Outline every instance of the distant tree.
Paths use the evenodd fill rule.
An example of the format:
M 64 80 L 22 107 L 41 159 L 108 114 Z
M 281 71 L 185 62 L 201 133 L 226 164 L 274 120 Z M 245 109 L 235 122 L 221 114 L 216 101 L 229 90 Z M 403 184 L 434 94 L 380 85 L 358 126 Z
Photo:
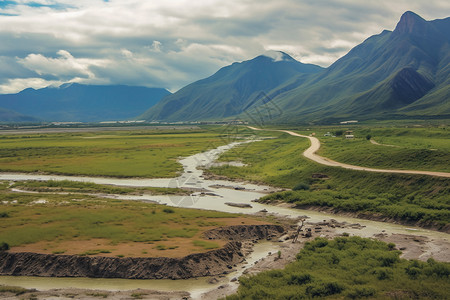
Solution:
M 370 140 L 372 136 L 369 134 L 366 136 L 367 141 L 368 140 Z
M 338 130 L 336 131 L 335 131 L 334 135 L 337 136 L 342 136 L 344 132 L 343 130 Z

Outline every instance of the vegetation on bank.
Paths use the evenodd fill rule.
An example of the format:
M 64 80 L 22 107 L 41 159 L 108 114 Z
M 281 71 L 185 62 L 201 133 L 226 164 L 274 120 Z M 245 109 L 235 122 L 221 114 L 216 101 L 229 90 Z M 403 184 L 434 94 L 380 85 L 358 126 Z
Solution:
M 143 194 L 145 193 L 157 195 L 170 194 L 185 195 L 190 193 L 188 191 L 177 188 L 164 188 L 154 187 L 136 188 L 120 187 L 109 185 L 105 185 L 88 182 L 81 182 L 66 180 L 57 181 L 55 180 L 51 180 L 47 181 L 20 181 L 13 184 L 9 187 L 28 191 L 43 192 L 87 193 L 117 194 Z
M 221 226 L 247 224 L 259 224 L 263 222 L 250 217 L 220 212 L 179 208 L 135 201 L 124 201 L 98 198 L 91 196 L 77 194 L 59 195 L 42 193 L 36 194 L 10 193 L 4 186 L 0 192 L 0 229 L 0 244 L 5 243 L 14 251 L 15 247 L 21 247 L 25 250 L 30 246 L 33 252 L 87 255 L 106 254 L 110 256 L 147 256 L 182 256 L 192 253 L 204 251 L 222 246 L 226 241 L 204 241 L 201 234 L 207 230 Z M 83 245 L 83 251 L 74 254 L 71 245 Z M 133 245 L 125 249 L 121 246 Z
M 379 128 L 355 127 L 354 129 L 350 129 L 353 139 L 347 139 L 344 137 L 347 130 L 331 128 L 319 128 L 316 132 L 316 136 L 321 140 L 321 148 L 317 154 L 340 162 L 362 166 L 377 168 L 397 169 L 420 170 L 450 172 L 450 130 L 445 127 L 413 128 Z M 328 132 L 337 137 L 329 136 L 323 136 Z M 309 133 L 302 129 L 301 133 Z M 377 144 L 372 143 L 370 139 Z
M 178 158 L 187 156 L 220 146 L 228 142 L 222 135 L 221 131 L 198 129 L 184 129 L 163 130 L 156 129 L 128 131 L 77 133 L 49 133 L 0 136 L 0 171 L 29 172 L 35 172 L 72 175 L 126 177 L 147 177 L 151 178 L 166 177 L 174 177 L 182 170 L 182 166 L 177 162 Z
M 247 166 L 239 167 L 226 165 L 209 169 L 210 173 L 236 179 L 251 180 L 294 190 L 275 193 L 262 198 L 262 202 L 274 202 L 285 201 L 302 207 L 311 206 L 318 206 L 339 211 L 356 212 L 364 212 L 378 216 L 390 217 L 399 221 L 425 223 L 442 227 L 450 222 L 450 179 L 418 175 L 378 173 L 359 171 L 323 166 L 306 159 L 302 154 L 309 145 L 308 140 L 277 132 L 264 132 L 269 135 L 277 138 L 244 145 L 222 155 L 220 161 L 242 161 Z
M 319 238 L 307 243 L 297 256 L 297 260 L 287 266 L 282 270 L 274 270 L 263 272 L 257 275 L 239 277 L 240 284 L 237 294 L 227 297 L 228 300 L 241 299 L 303 299 L 316 298 L 341 299 L 345 298 L 354 299 L 368 298 L 373 299 L 450 299 L 450 264 L 437 262 L 431 258 L 426 262 L 411 260 L 399 259 L 400 251 L 394 250 L 394 245 L 374 240 L 357 237 L 338 237 L 333 240 Z

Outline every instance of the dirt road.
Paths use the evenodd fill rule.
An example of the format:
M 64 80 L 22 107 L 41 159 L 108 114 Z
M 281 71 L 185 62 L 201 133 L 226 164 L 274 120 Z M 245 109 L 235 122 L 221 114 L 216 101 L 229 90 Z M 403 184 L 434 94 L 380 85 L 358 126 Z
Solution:
M 291 135 L 309 139 L 311 143 L 310 147 L 303 152 L 303 154 L 305 157 L 323 165 L 335 167 L 341 167 L 347 169 L 364 171 L 373 172 L 392 173 L 409 174 L 415 174 L 433 176 L 450 178 L 450 173 L 442 172 L 423 171 L 417 170 L 406 170 L 384 169 L 378 169 L 358 166 L 337 162 L 327 158 L 321 156 L 315 153 L 320 149 L 320 141 L 315 137 L 303 135 L 291 131 L 285 130 L 268 130 L 271 131 L 278 131 L 287 133 Z M 248 126 L 248 128 L 255 130 L 263 130 L 255 127 Z

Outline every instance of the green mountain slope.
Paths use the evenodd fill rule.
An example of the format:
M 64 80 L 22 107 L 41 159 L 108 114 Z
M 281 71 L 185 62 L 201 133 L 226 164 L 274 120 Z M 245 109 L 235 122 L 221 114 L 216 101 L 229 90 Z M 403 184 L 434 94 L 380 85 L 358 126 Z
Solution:
M 450 31 L 450 18 L 432 21 L 426 21 L 412 12 L 406 12 L 393 32 L 385 31 L 368 39 L 356 47 L 320 74 L 291 90 L 277 96 L 274 100 L 285 113 L 276 121 L 293 122 L 300 117 L 304 120 L 324 123 L 337 121 L 343 118 L 359 119 L 380 118 L 393 118 L 413 116 L 448 116 L 450 61 L 449 57 Z
M 139 117 L 147 120 L 168 121 L 184 121 L 217 120 L 237 115 L 260 103 L 263 99 L 265 94 L 288 81 L 296 79 L 297 84 L 306 80 L 307 76 L 322 71 L 321 67 L 298 62 L 288 55 L 281 52 L 270 52 L 265 55 L 261 55 L 251 60 L 233 64 L 223 68 L 210 77 L 193 83 L 166 97 L 159 103 Z
M 304 122 L 331 123 L 349 119 L 384 119 L 422 117 L 433 118 L 450 118 L 450 18 L 428 22 L 413 12 L 406 12 L 402 16 L 394 31 L 385 30 L 381 33 L 370 37 L 326 69 L 299 63 L 284 53 L 274 52 L 269 56 L 260 56 L 252 60 L 239 63 L 223 68 L 212 76 L 189 85 L 174 94 L 167 97 L 140 117 L 148 120 L 169 121 L 185 121 L 218 120 L 231 117 L 253 121 L 257 119 L 275 123 L 300 123 Z

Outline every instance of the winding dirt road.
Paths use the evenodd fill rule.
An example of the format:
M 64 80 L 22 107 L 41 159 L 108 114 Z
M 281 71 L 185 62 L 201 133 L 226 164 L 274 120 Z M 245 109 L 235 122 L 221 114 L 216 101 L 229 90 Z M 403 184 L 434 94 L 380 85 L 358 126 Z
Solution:
M 433 176 L 450 178 L 450 173 L 442 172 L 423 171 L 417 170 L 406 170 L 384 169 L 378 169 L 358 166 L 337 162 L 327 158 L 321 156 L 315 153 L 320 149 L 320 141 L 315 137 L 303 135 L 291 131 L 285 130 L 267 130 L 263 129 L 266 131 L 278 131 L 287 133 L 291 135 L 309 139 L 311 143 L 310 147 L 303 152 L 303 154 L 305 157 L 323 165 L 335 167 L 341 167 L 347 169 L 364 171 L 373 172 L 390 173 L 409 174 L 413 174 Z M 264 130 L 257 128 L 249 126 L 247 127 L 254 130 Z

